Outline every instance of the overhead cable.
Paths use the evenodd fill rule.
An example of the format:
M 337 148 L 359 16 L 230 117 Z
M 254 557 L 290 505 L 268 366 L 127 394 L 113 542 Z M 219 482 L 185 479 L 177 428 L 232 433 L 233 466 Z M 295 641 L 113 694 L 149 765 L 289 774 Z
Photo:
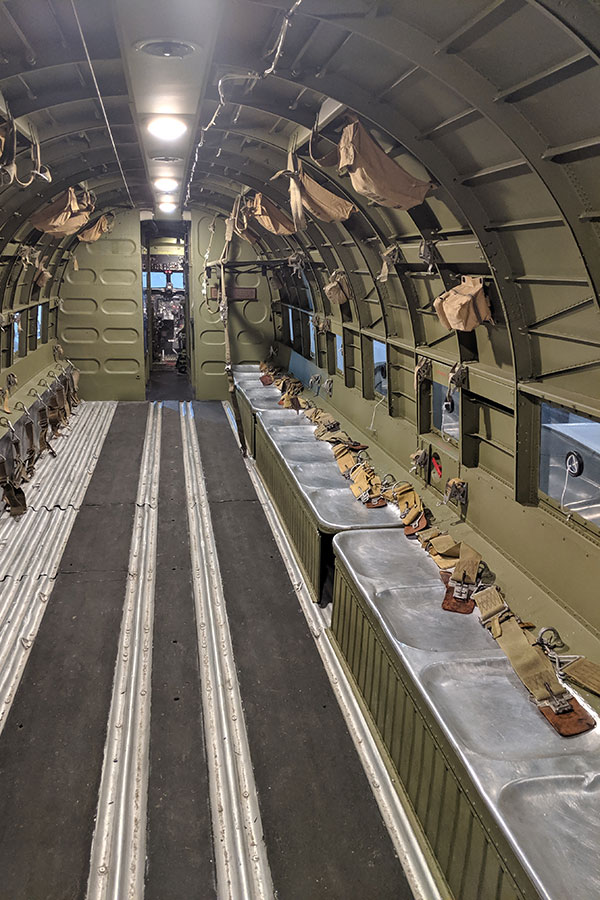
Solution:
M 218 87 L 219 102 L 216 110 L 208 124 L 201 128 L 200 139 L 196 146 L 194 157 L 185 193 L 184 206 L 188 204 L 191 196 L 191 187 L 198 161 L 200 149 L 203 147 L 206 133 L 214 126 L 228 101 L 224 94 L 223 86 L 227 82 L 242 82 L 253 81 L 252 87 L 259 81 L 271 74 L 275 74 L 276 69 L 283 52 L 286 36 L 292 20 L 304 0 L 295 0 L 291 8 L 285 15 L 276 41 L 266 55 L 267 58 L 273 55 L 272 63 L 262 73 L 250 72 L 243 74 L 228 73 L 219 78 Z
M 75 19 L 87 61 L 97 94 L 111 143 L 120 172 L 131 206 L 135 206 L 118 152 L 103 100 L 93 66 L 75 4 L 74 0 L 70 0 Z

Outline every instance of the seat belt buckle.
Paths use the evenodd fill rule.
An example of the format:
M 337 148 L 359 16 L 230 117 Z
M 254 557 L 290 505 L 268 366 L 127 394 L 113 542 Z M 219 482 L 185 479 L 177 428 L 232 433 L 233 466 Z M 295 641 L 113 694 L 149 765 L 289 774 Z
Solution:
M 546 685 L 550 698 L 539 701 L 530 696 L 531 701 L 536 705 L 552 727 L 562 736 L 568 737 L 584 733 L 593 729 L 596 723 L 594 717 L 566 690 L 560 694 L 554 694 L 547 683 Z

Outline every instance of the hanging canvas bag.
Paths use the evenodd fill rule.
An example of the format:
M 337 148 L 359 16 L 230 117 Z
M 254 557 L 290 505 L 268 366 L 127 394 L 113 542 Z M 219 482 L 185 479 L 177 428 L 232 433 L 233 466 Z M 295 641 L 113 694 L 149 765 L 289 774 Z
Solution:
M 100 239 L 103 235 L 111 232 L 114 218 L 107 215 L 102 215 L 93 225 L 86 229 L 77 236 L 79 241 L 87 243 L 92 243 Z
M 254 219 L 264 228 L 272 233 L 279 235 L 290 235 L 296 232 L 294 224 L 277 206 L 262 195 L 262 193 L 257 193 L 253 199 L 249 201 L 246 208 L 249 215 Z
M 328 283 L 325 285 L 324 290 L 327 297 L 332 304 L 340 306 L 350 300 L 352 293 L 348 279 L 343 270 L 338 269 L 333 272 Z
M 311 137 L 311 157 L 317 164 L 325 167 L 337 165 L 340 174 L 349 174 L 353 189 L 375 203 L 388 207 L 407 210 L 422 203 L 433 186 L 431 181 L 423 181 L 411 175 L 385 153 L 358 120 L 354 120 L 344 127 L 338 147 L 324 157 L 316 159 L 313 153 L 314 131 Z
M 479 325 L 485 323 L 493 323 L 489 301 L 485 293 L 483 279 L 479 277 L 463 276 L 460 284 L 441 295 L 434 302 L 434 307 L 440 321 L 447 330 L 472 331 Z

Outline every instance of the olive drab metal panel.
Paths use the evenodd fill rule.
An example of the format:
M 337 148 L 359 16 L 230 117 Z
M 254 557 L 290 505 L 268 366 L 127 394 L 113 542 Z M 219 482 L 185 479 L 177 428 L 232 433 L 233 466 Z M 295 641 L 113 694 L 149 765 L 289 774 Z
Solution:
M 143 400 L 145 396 L 144 341 L 143 303 L 141 279 L 141 240 L 139 212 L 128 211 L 117 214 L 113 231 L 92 244 L 81 244 L 75 251 L 76 267 L 71 260 L 67 268 L 61 292 L 62 302 L 59 317 L 58 339 L 67 357 L 81 370 L 81 393 L 87 399 Z
M 211 278 L 205 283 L 205 262 L 218 260 L 223 249 L 225 237 L 224 216 L 214 219 L 215 232 L 210 244 L 213 214 L 193 212 L 192 215 L 190 242 L 190 301 L 191 337 L 189 353 L 192 358 L 192 375 L 196 398 L 202 400 L 228 398 L 228 388 L 224 369 L 225 349 L 223 327 L 218 308 L 218 299 L 212 297 L 211 289 L 219 286 L 219 271 L 213 267 Z M 227 274 L 228 292 L 234 297 L 234 288 L 256 289 L 257 299 L 232 299 L 229 305 L 229 323 L 233 365 L 257 362 L 264 358 L 273 340 L 273 326 L 271 312 L 271 297 L 266 279 L 260 274 L 238 272 Z M 251 245 L 234 236 L 231 258 L 237 260 L 253 260 L 257 257 Z

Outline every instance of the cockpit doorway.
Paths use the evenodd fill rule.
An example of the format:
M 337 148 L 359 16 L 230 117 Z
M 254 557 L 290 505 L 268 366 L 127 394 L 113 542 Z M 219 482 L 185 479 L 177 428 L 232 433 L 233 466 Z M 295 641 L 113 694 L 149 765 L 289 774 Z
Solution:
M 190 375 L 190 363 L 188 353 L 188 339 L 190 320 L 187 222 L 169 223 L 151 222 L 143 226 L 144 257 L 142 263 L 142 279 L 144 294 L 145 344 L 146 366 L 146 397 L 151 400 L 187 400 L 193 398 Z

